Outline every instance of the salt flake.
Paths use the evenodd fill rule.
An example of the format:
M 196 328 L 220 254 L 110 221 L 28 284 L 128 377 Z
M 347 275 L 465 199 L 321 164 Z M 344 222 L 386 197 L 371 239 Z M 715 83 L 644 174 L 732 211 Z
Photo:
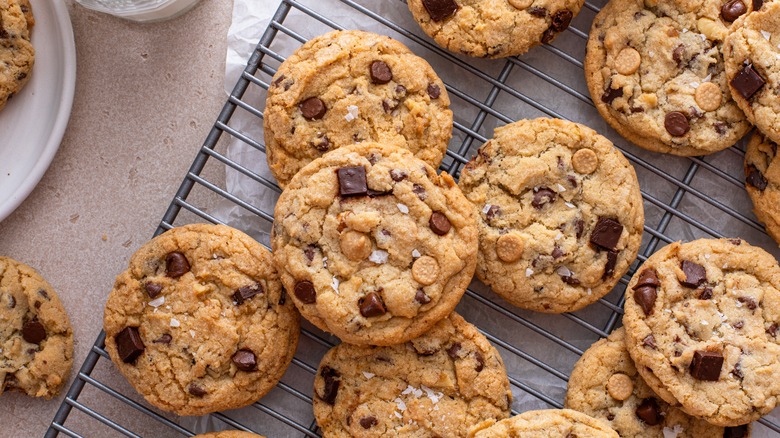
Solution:
M 565 204 L 568 208 L 573 209 L 577 208 L 576 207 L 573 203 L 567 202 L 565 202 Z
M 695 89 L 699 87 L 701 85 L 697 82 L 692 82 L 691 81 L 690 86 Z
M 681 425 L 677 424 L 672 428 L 665 427 L 663 428 L 663 432 L 664 438 L 677 438 L 679 434 L 683 432 L 683 429 Z
M 346 108 L 348 112 L 345 116 L 345 120 L 349 122 L 350 122 L 358 117 L 359 112 L 359 108 L 355 105 L 351 105 Z
M 703 79 L 703 82 L 710 82 L 712 78 L 712 76 L 713 75 L 709 74 Z
M 416 249 L 415 248 L 412 252 L 412 256 L 415 258 L 417 258 L 421 257 L 421 253 Z
M 397 206 L 399 210 L 400 211 L 404 214 L 408 214 L 409 213 L 409 209 L 406 205 L 399 203 L 398 202 Z
M 388 258 L 388 252 L 383 250 L 376 250 L 371 253 L 369 257 L 369 261 L 370 261 L 377 264 L 383 264 L 387 262 Z
M 556 271 L 560 276 L 565 277 L 571 277 L 572 275 L 572 271 L 571 271 L 565 266 L 560 266 Z
M 170 326 L 173 327 L 180 327 L 180 321 L 175 318 L 171 318 L 170 322 Z
M 370 379 L 374 377 L 375 375 L 375 374 L 367 372 L 364 371 L 363 374 L 366 379 Z
M 525 273 L 526 275 L 526 277 L 531 277 L 534 273 L 534 272 L 531 268 L 527 268 Z
M 771 33 L 767 31 L 763 30 L 760 31 L 763 37 L 768 41 L 769 41 L 771 37 Z
M 554 240 L 558 241 L 559 240 L 564 237 L 562 233 L 557 233 L 555 237 L 554 236 Z
M 334 275 L 331 286 L 336 293 L 337 294 L 339 294 L 339 288 L 340 282 Z
M 149 302 L 149 305 L 156 308 L 160 306 L 165 303 L 165 297 L 163 296 L 161 296 Z
M 399 410 L 403 413 L 406 409 L 406 405 L 404 401 L 399 398 L 397 398 L 393 401 L 397 404 Z
M 483 214 L 487 214 L 492 207 L 492 205 L 491 204 L 487 204 L 483 207 L 482 212 Z
M 567 191 L 566 190 L 566 188 L 562 185 L 560 184 L 561 183 L 557 184 L 557 189 L 559 193 Z
M 194 330 L 189 330 L 189 333 L 193 339 L 194 337 L 195 339 L 196 333 Z

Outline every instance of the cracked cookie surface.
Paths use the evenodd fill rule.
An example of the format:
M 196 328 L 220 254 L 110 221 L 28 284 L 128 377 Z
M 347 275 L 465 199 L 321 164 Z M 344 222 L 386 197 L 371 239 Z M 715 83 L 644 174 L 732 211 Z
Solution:
M 459 184 L 467 198 L 474 203 L 479 213 L 480 241 L 477 276 L 497 293 L 518 307 L 552 313 L 578 310 L 608 293 L 635 259 L 640 245 L 644 219 L 643 203 L 634 169 L 609 140 L 583 125 L 555 119 L 536 119 L 519 121 L 496 130 L 493 138 L 480 148 L 476 156 L 464 167 Z
M 370 437 L 393 436 L 416 437 L 466 437 L 471 427 L 485 421 L 495 422 L 509 416 L 511 403 L 511 392 L 503 362 L 498 352 L 475 327 L 454 312 L 423 335 L 404 344 L 378 348 L 341 344 L 331 349 L 322 360 L 314 381 L 314 415 L 325 437 Z
M 559 33 L 565 30 L 584 4 L 584 0 L 409 0 L 408 5 L 415 19 L 422 29 L 440 45 L 448 50 L 476 57 L 497 58 L 519 55 L 540 44 L 552 42 Z
M 438 176 L 433 168 L 404 149 L 373 143 L 364 143 L 334 150 L 308 165 L 295 176 L 277 201 L 272 238 L 273 253 L 284 284 L 304 317 L 318 327 L 352 344 L 390 345 L 407 341 L 420 335 L 451 312 L 459 301 L 472 278 L 476 263 L 477 243 L 476 212 L 447 173 Z
M 746 189 L 754 205 L 754 212 L 759 220 L 764 223 L 767 233 L 780 244 L 780 161 L 777 144 L 755 131 L 748 143 L 745 160 Z
M 752 3 L 735 0 L 741 7 L 734 11 L 725 11 L 722 0 L 615 0 L 609 2 L 594 19 L 587 45 L 585 64 L 586 80 L 593 101 L 603 118 L 625 138 L 648 150 L 684 156 L 707 155 L 729 147 L 749 131 L 750 125 L 729 92 L 721 49 L 723 39 L 736 16 L 752 9 Z
M 367 141 L 375 141 L 409 149 L 419 158 L 437 168 L 442 160 L 452 134 L 453 116 L 449 108 L 450 101 L 444 85 L 427 62 L 413 53 L 401 43 L 389 37 L 362 31 L 350 30 L 330 32 L 307 42 L 281 65 L 270 84 L 264 116 L 264 127 L 269 167 L 282 188 L 305 165 L 329 151 L 345 146 Z
M 32 19 L 32 14 L 29 4 L 24 5 L 17 0 L 0 0 L 0 111 L 4 108 L 8 100 L 21 90 L 29 80 L 35 60 L 35 51 L 30 41 L 28 21 L 23 10 L 23 5 Z
M 780 395 L 780 382 L 774 376 L 780 375 L 780 340 L 780 265 L 770 254 L 739 239 L 702 239 L 688 243 L 673 243 L 653 254 L 636 273 L 628 285 L 623 322 L 626 329 L 626 345 L 640 372 L 652 389 L 669 403 L 678 403 L 686 413 L 720 426 L 736 426 L 756 420 L 774 408 Z
M 31 396 L 50 399 L 57 395 L 67 380 L 72 365 L 73 355 L 73 333 L 68 317 L 62 304 L 54 290 L 33 268 L 6 257 L 0 257 L 0 344 L 0 395 L 6 390 L 19 391 Z
M 551 409 L 545 410 L 528 411 L 497 423 L 476 433 L 474 438 L 549 438 L 572 437 L 581 438 L 618 438 L 617 433 L 610 428 L 608 424 L 601 420 L 589 416 L 580 412 L 568 409 Z
M 128 270 L 118 276 L 106 304 L 104 319 L 106 349 L 114 363 L 133 386 L 150 403 L 161 409 L 183 415 L 197 415 L 245 406 L 257 400 L 273 388 L 288 367 L 296 348 L 300 329 L 298 313 L 283 289 L 269 252 L 246 234 L 224 225 L 193 224 L 171 229 L 142 246 L 131 258 Z

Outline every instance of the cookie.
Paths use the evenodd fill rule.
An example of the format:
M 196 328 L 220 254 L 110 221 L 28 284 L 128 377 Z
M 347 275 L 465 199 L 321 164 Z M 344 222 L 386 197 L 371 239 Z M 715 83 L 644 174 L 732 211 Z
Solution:
M 201 434 L 194 437 L 196 438 L 265 438 L 263 436 L 247 432 L 240 431 L 236 430 L 227 430 L 229 431 L 216 432 Z
M 749 426 L 741 426 L 739 430 L 732 429 L 727 431 L 723 428 L 689 416 L 677 408 L 666 403 L 656 395 L 639 374 L 626 348 L 624 328 L 614 331 L 610 336 L 595 343 L 586 351 L 575 365 L 569 380 L 565 406 L 605 421 L 623 438 L 664 438 L 675 433 L 677 438 L 722 437 L 747 437 L 749 433 Z
M 362 143 L 333 151 L 309 164 L 294 177 L 277 201 L 271 241 L 274 255 L 283 283 L 304 317 L 318 327 L 339 337 L 342 341 L 360 345 L 391 345 L 405 342 L 421 335 L 455 308 L 472 278 L 477 260 L 477 235 L 476 212 L 447 173 L 437 175 L 434 169 L 405 149 L 374 143 Z
M 727 77 L 732 95 L 738 106 L 743 110 L 749 121 L 774 142 L 780 141 L 780 84 L 780 47 L 780 5 L 776 2 L 767 2 L 758 10 L 743 16 L 735 22 L 731 31 L 724 41 L 724 54 Z
M 389 37 L 361 31 L 353 30 L 330 32 L 307 42 L 281 65 L 270 84 L 264 116 L 264 128 L 268 165 L 281 187 L 285 187 L 293 176 L 308 163 L 331 150 L 361 142 L 374 141 L 406 148 L 434 167 L 438 167 L 444 156 L 452 134 L 453 116 L 449 108 L 450 102 L 445 86 L 425 60 L 415 55 L 403 44 Z
M 594 19 L 587 45 L 585 64 L 586 81 L 596 108 L 608 123 L 624 137 L 639 146 L 649 150 L 683 156 L 706 155 L 729 147 L 749 131 L 750 125 L 729 92 L 721 48 L 723 39 L 732 23 L 739 15 L 752 9 L 752 5 L 735 0 L 725 5 L 722 0 L 611 0 Z
M 325 437 L 365 437 L 396 436 L 421 437 L 466 437 L 471 426 L 487 421 L 494 422 L 508 417 L 510 413 L 511 394 L 504 364 L 498 352 L 475 327 L 453 312 L 449 317 L 436 324 L 430 331 L 408 343 L 379 348 L 341 344 L 331 349 L 322 360 L 315 378 L 313 403 L 315 418 Z
M 653 254 L 637 272 L 628 285 L 623 322 L 626 329 L 626 347 L 647 384 L 668 402 L 677 402 L 685 412 L 719 426 L 738 426 L 756 420 L 774 408 L 780 395 L 780 382 L 774 376 L 780 375 L 780 340 L 780 266 L 770 254 L 739 239 L 702 239 L 687 243 L 673 243 Z
M 29 40 L 29 31 L 27 21 L 18 0 L 0 0 L 0 111 L 4 108 L 8 100 L 21 90 L 28 81 L 34 64 L 35 52 Z
M 35 20 L 33 12 L 32 7 L 29 0 L 17 0 L 21 10 L 24 15 L 27 25 L 28 31 L 31 31 L 35 24 Z
M 476 155 L 463 169 L 459 184 L 467 198 L 476 205 L 479 212 L 480 231 L 477 276 L 497 293 L 516 306 L 541 312 L 556 313 L 577 310 L 595 301 L 609 292 L 635 259 L 640 245 L 644 220 L 643 203 L 634 169 L 610 141 L 585 126 L 562 120 L 542 119 L 524 120 L 496 129 L 494 138 L 481 147 Z
M 195 224 L 172 229 L 143 245 L 131 258 L 128 270 L 119 275 L 107 301 L 104 315 L 105 347 L 112 360 L 131 384 L 147 401 L 160 409 L 182 415 L 198 415 L 245 406 L 257 400 L 273 388 L 286 370 L 296 349 L 300 329 L 298 313 L 283 289 L 269 252 L 257 242 L 238 230 L 220 225 Z
M 610 428 L 606 422 L 589 416 L 580 412 L 568 409 L 552 409 L 546 410 L 528 411 L 509 419 L 503 420 L 476 432 L 474 438 L 535 438 L 617 438 L 618 434 Z
M 768 234 L 780 244 L 780 159 L 777 159 L 777 144 L 755 131 L 748 143 L 745 158 L 745 167 L 746 189 L 753 203 L 755 216 L 764 224 Z
M 68 317 L 62 304 L 54 290 L 33 268 L 5 257 L 0 257 L 0 339 L 0 395 L 6 390 L 19 391 L 31 396 L 50 399 L 57 395 L 67 381 L 73 361 L 73 333 Z

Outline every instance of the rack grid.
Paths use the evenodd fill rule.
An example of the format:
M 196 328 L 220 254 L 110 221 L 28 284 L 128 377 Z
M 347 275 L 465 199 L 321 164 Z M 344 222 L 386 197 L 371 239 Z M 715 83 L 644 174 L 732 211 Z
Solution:
M 368 27 L 401 40 L 432 63 L 445 83 L 456 110 L 455 134 L 440 169 L 456 176 L 477 148 L 490 137 L 493 127 L 522 118 L 555 117 L 585 123 L 611 139 L 635 167 L 641 183 L 647 219 L 638 261 L 610 294 L 585 310 L 571 314 L 542 315 L 513 308 L 475 280 L 457 310 L 478 326 L 504 357 L 514 395 L 513 415 L 528 408 L 561 408 L 571 367 L 592 342 L 607 335 L 621 322 L 624 287 L 639 265 L 659 247 L 676 240 L 737 235 L 778 255 L 778 248 L 756 220 L 744 190 L 744 148 L 741 144 L 707 157 L 676 158 L 642 151 L 620 137 L 599 117 L 584 85 L 582 60 L 590 22 L 606 0 L 588 1 L 574 23 L 551 44 L 539 47 L 525 55 L 498 61 L 465 59 L 441 49 L 421 34 L 410 16 L 386 14 L 388 2 L 370 0 L 282 0 L 161 221 L 156 233 L 193 221 L 227 222 L 211 212 L 214 204 L 228 203 L 267 228 L 273 220 L 273 210 L 229 191 L 218 166 L 275 194 L 281 192 L 275 181 L 229 157 L 228 143 L 237 142 L 264 155 L 262 135 L 230 125 L 237 111 L 263 125 L 262 101 L 277 66 L 285 60 L 284 47 L 303 44 L 308 38 L 304 34 L 344 28 L 343 19 L 327 13 L 335 7 L 346 9 Z M 109 435 L 137 437 L 148 431 L 148 424 L 118 424 L 113 417 L 118 409 L 138 411 L 139 417 L 156 420 L 154 436 L 191 436 L 195 433 L 170 415 L 150 407 L 129 386 L 111 387 L 102 380 L 116 373 L 104 348 L 105 333 L 100 333 L 45 436 L 82 437 L 77 428 L 85 422 L 95 422 Z M 275 436 L 320 436 L 311 411 L 311 384 L 322 354 L 339 341 L 304 322 L 301 340 L 291 367 L 278 386 L 269 395 L 245 409 L 211 415 L 218 428 L 232 428 Z M 754 429 L 780 433 L 775 415 L 761 420 Z M 397 10 L 406 10 L 405 0 L 392 0 Z M 509 340 L 520 335 L 524 342 Z

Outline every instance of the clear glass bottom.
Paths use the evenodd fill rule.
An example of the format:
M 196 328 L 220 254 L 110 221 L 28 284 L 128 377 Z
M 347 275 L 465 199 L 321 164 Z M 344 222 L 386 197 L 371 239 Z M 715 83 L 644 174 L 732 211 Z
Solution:
M 76 0 L 76 2 L 85 7 L 97 11 L 106 13 L 130 20 L 141 22 L 150 22 L 161 21 L 173 18 L 182 14 L 188 11 L 196 5 L 200 0 Z

